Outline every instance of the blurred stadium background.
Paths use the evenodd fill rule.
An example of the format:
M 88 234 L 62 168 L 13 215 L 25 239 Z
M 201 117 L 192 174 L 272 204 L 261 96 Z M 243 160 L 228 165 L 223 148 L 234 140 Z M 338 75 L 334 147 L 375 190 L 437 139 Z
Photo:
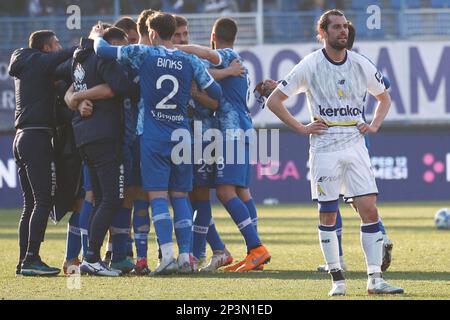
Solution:
M 251 72 L 253 85 L 265 78 L 280 79 L 303 57 L 320 46 L 315 40 L 315 21 L 325 9 L 341 8 L 357 28 L 356 50 L 370 58 L 392 82 L 393 106 L 381 133 L 371 138 L 373 163 L 381 192 L 379 200 L 387 202 L 430 201 L 450 201 L 450 0 L 354 0 L 317 1 L 265 0 L 146 0 L 16 0 L 12 1 L 0 1 L 0 112 L 0 208 L 16 208 L 22 205 L 20 188 L 11 149 L 13 139 L 14 99 L 14 84 L 7 71 L 10 55 L 14 49 L 26 46 L 29 34 L 36 29 L 51 29 L 56 31 L 64 47 L 75 44 L 81 36 L 87 36 L 91 28 L 98 20 L 113 22 L 124 16 L 136 17 L 142 9 L 149 7 L 186 15 L 190 22 L 191 42 L 208 45 L 211 26 L 217 17 L 225 15 L 235 18 L 240 26 L 238 48 Z M 287 132 L 268 110 L 261 110 L 252 100 L 251 107 L 256 127 L 281 129 L 279 174 L 272 176 L 264 175 L 266 168 L 261 165 L 254 165 L 253 191 L 256 201 L 267 204 L 309 202 L 310 195 L 308 177 L 308 139 Z M 305 97 L 299 97 L 289 102 L 290 110 L 302 121 L 308 121 Z M 71 4 L 81 7 L 81 29 L 68 30 L 67 21 L 71 14 L 66 11 Z M 373 14 L 366 9 L 374 4 L 381 8 L 381 29 L 369 29 L 367 22 Z M 373 114 L 374 99 L 367 102 L 368 118 Z

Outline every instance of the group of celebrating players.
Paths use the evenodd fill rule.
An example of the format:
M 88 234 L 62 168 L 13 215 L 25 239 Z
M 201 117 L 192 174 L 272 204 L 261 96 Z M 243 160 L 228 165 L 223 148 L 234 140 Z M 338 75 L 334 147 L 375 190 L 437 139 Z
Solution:
M 229 272 L 262 271 L 272 257 L 258 235 L 258 213 L 250 191 L 250 137 L 244 133 L 253 128 L 248 102 L 251 91 L 248 71 L 234 48 L 238 30 L 235 20 L 224 18 L 217 19 L 211 34 L 211 48 L 189 44 L 188 21 L 183 17 L 145 9 L 136 22 L 127 17 L 112 25 L 99 22 L 75 49 L 62 50 L 53 31 L 39 31 L 32 34 L 29 49 L 19 49 L 12 55 L 10 74 L 15 77 L 17 96 L 24 95 L 26 63 L 46 60 L 45 79 L 50 83 L 59 78 L 65 82 L 63 106 L 73 129 L 75 145 L 83 161 L 84 198 L 69 220 L 64 272 L 114 277 L 127 273 L 158 276 L 176 273 L 211 272 L 223 267 Z M 383 281 L 382 272 L 389 268 L 391 245 L 375 207 L 377 190 L 364 135 L 377 132 L 389 109 L 388 81 L 367 58 L 351 51 L 355 31 L 342 12 L 332 9 L 321 16 L 318 25 L 318 34 L 325 47 L 305 57 L 283 81 L 266 80 L 254 91 L 272 112 L 294 131 L 311 136 L 311 188 L 313 200 L 318 201 L 320 214 L 319 237 L 326 264 L 318 269 L 330 272 L 333 283 L 330 296 L 346 295 L 341 235 L 342 225 L 338 205 L 341 196 L 350 200 L 362 219 L 361 240 L 368 268 L 368 292 L 372 294 L 404 293 L 402 289 Z M 61 270 L 46 265 L 39 256 L 39 249 L 44 237 L 49 199 L 36 189 L 53 189 L 51 156 L 44 165 L 51 183 L 35 187 L 37 179 L 29 171 L 36 172 L 40 161 L 22 154 L 37 141 L 48 143 L 52 138 L 52 121 L 36 122 L 30 109 L 19 99 L 17 105 L 14 150 L 25 200 L 24 210 L 19 228 L 20 256 L 16 273 L 27 276 L 56 275 Z M 213 220 L 210 198 L 210 189 L 215 189 L 217 197 L 228 212 L 245 240 L 247 251 L 244 259 L 236 263 L 220 237 Z M 179 142 L 173 135 L 181 129 L 189 133 L 192 149 L 201 148 L 204 154 L 211 150 L 207 131 L 216 129 L 222 136 L 210 159 L 203 158 L 175 163 L 173 151 Z M 313 122 L 306 126 L 299 123 L 284 106 L 285 99 L 301 92 L 306 92 Z M 151 273 L 147 261 L 148 242 L 151 220 L 154 226 L 158 249 L 158 265 Z M 364 109 L 368 91 L 379 101 L 372 124 L 365 124 Z M 101 258 L 101 248 L 108 231 L 110 240 L 105 258 Z M 227 155 L 231 149 L 245 148 L 245 159 L 238 159 L 237 151 Z M 173 229 L 178 247 L 178 259 L 174 258 Z M 206 244 L 212 248 L 212 258 L 206 263 Z M 136 250 L 136 262 L 133 258 L 131 226 Z M 170 203 L 173 210 L 173 221 L 169 209 Z M 200 124 L 200 130 L 192 130 Z

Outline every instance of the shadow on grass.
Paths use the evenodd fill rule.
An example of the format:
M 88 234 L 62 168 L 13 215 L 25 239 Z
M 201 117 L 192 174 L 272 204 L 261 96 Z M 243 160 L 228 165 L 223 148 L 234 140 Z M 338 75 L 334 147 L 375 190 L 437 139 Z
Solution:
M 170 278 L 188 278 L 211 279 L 265 279 L 288 280 L 323 280 L 329 278 L 328 274 L 314 271 L 278 270 L 270 270 L 241 273 L 227 272 L 205 273 L 186 275 L 181 275 L 167 276 Z M 444 272 L 407 272 L 395 271 L 393 272 L 386 272 L 386 279 L 391 280 L 426 281 L 450 281 L 450 273 Z M 349 280 L 358 280 L 367 278 L 367 274 L 364 272 L 345 272 L 345 278 Z
M 301 239 L 301 240 L 294 238 L 297 237 L 304 236 L 305 233 L 269 233 L 262 232 L 260 237 L 268 239 L 266 241 L 272 245 L 309 245 L 318 244 L 318 240 L 312 237 L 310 240 Z M 226 243 L 231 245 L 238 244 L 244 244 L 243 239 L 241 235 L 237 232 L 221 232 L 220 234 Z M 66 233 L 62 231 L 55 233 L 47 233 L 45 236 L 45 241 L 66 241 Z M 0 233 L 0 240 L 17 240 L 18 236 L 16 231 L 15 233 Z M 284 239 L 287 237 L 295 237 L 292 239 Z

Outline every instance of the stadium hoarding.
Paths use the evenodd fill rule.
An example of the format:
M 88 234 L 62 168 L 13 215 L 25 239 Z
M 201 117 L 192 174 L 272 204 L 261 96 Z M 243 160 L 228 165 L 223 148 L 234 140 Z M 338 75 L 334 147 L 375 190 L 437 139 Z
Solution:
M 387 124 L 409 124 L 450 123 L 450 46 L 448 42 L 431 41 L 417 42 L 397 41 L 383 42 L 358 42 L 354 50 L 369 58 L 391 81 L 390 93 L 393 101 L 391 112 L 386 120 Z M 268 45 L 245 48 L 240 48 L 240 52 L 250 72 L 252 83 L 256 84 L 262 79 L 269 79 L 279 80 L 286 76 L 290 71 L 303 57 L 320 48 L 319 44 L 309 43 L 305 44 L 285 45 Z M 273 127 L 281 124 L 279 119 L 268 110 L 261 110 L 252 96 L 250 105 L 255 125 L 259 127 L 269 126 Z M 301 121 L 309 121 L 309 114 L 305 95 L 299 95 L 288 100 L 286 104 L 294 115 Z M 369 120 L 373 114 L 376 102 L 372 96 L 365 107 Z
M 13 79 L 9 76 L 8 72 L 8 68 L 11 54 L 13 54 L 11 50 L 0 50 L 0 132 L 11 131 L 14 127 L 15 96 L 14 87 L 14 83 Z
M 380 200 L 389 202 L 428 201 L 450 201 L 450 130 L 440 129 L 439 130 L 409 131 L 398 131 L 382 132 L 371 137 L 371 159 L 380 192 Z M 308 160 L 309 141 L 307 137 L 282 130 L 280 134 L 280 162 L 271 164 L 279 169 L 275 175 L 265 175 L 271 171 L 266 165 L 257 164 L 253 166 L 251 187 L 253 196 L 258 203 L 274 204 L 281 203 L 310 203 L 310 190 Z M 12 154 L 13 135 L 0 136 L 0 208 L 16 208 L 22 205 L 20 187 L 15 163 Z
M 371 59 L 391 81 L 392 110 L 386 120 L 386 124 L 411 124 L 450 123 L 450 46 L 448 42 L 438 41 L 424 41 L 420 42 L 400 41 L 358 42 L 354 49 Z M 266 45 L 243 48 L 238 48 L 249 69 L 253 86 L 263 79 L 269 78 L 278 80 L 286 76 L 293 67 L 306 55 L 319 48 L 319 43 L 308 43 L 288 45 Z M 0 131 L 13 130 L 13 124 L 15 103 L 13 79 L 7 73 L 11 51 L 6 50 L 0 50 Z M 281 121 L 266 109 L 262 111 L 251 94 L 250 105 L 256 127 L 276 127 L 281 125 Z M 309 117 L 305 95 L 300 95 L 287 101 L 287 105 L 292 113 L 301 121 L 308 121 Z M 375 100 L 372 96 L 367 103 L 366 109 L 369 120 L 374 112 Z

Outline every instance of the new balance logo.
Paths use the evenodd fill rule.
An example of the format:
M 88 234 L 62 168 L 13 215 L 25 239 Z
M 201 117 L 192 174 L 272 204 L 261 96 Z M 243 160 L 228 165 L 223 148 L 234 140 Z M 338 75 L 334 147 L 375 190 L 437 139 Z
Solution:
M 362 114 L 361 110 L 357 108 L 353 108 L 347 105 L 345 108 L 323 108 L 320 104 L 319 107 L 319 112 L 321 116 L 326 116 L 330 117 L 335 116 L 358 116 Z
M 377 240 L 376 243 L 381 242 L 379 241 L 383 241 L 383 238 L 381 238 Z

